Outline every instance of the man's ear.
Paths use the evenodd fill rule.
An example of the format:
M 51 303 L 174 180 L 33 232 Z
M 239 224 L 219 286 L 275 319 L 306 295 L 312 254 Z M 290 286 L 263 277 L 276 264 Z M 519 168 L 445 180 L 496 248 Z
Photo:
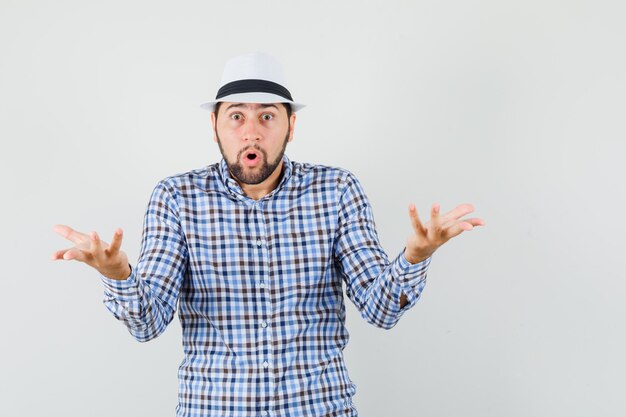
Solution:
M 296 118 L 296 114 L 294 113 L 292 113 L 290 117 L 290 125 L 288 142 L 291 142 L 293 139 L 294 130 Z
M 216 115 L 214 111 L 212 112 L 211 113 L 211 121 L 213 133 L 213 139 L 217 144 L 216 126 Z

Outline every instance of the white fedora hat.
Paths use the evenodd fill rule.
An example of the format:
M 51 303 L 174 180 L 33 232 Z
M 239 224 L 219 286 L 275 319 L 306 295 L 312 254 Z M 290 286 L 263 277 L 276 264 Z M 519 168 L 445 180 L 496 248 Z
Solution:
M 276 59 L 266 53 L 255 52 L 237 56 L 229 60 L 225 65 L 222 76 L 220 87 L 214 100 L 201 105 L 202 108 L 213 111 L 217 102 L 266 103 L 289 103 L 294 113 L 306 105 L 294 102 L 290 93 L 286 86 L 286 82 L 282 67 Z

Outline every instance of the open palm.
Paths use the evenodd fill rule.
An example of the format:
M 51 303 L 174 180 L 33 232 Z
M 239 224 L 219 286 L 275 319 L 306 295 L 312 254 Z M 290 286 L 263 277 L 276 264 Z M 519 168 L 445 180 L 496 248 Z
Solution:
M 99 238 L 98 234 L 94 231 L 89 235 L 75 230 L 68 226 L 64 225 L 55 225 L 53 229 L 57 233 L 74 243 L 73 247 L 55 251 L 50 258 L 56 260 L 76 260 L 85 263 L 94 268 L 107 277 L 120 280 L 126 279 L 130 274 L 130 268 L 127 255 L 120 249 L 122 241 L 122 230 L 118 228 L 115 232 L 111 244 L 106 243 Z
M 412 263 L 417 263 L 431 256 L 435 251 L 439 247 L 452 238 L 460 234 L 464 231 L 472 230 L 476 226 L 485 226 L 484 220 L 477 218 L 460 219 L 464 216 L 474 211 L 474 207 L 470 204 L 462 204 L 444 215 L 440 215 L 440 205 L 436 203 L 431 206 L 431 219 L 424 224 L 419 219 L 415 205 L 409 204 L 409 215 L 413 228 L 414 233 L 407 238 L 407 243 L 405 251 L 406 258 Z

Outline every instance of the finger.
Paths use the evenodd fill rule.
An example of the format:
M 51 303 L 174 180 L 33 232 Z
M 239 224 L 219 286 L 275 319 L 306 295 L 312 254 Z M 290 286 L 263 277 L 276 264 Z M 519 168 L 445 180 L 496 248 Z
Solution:
M 474 226 L 471 224 L 464 221 L 453 224 L 444 230 L 445 239 L 448 240 L 461 234 L 462 232 L 472 230 Z
M 483 226 L 485 225 L 485 221 L 479 218 L 466 218 L 468 219 L 454 220 L 450 220 L 442 224 L 442 228 L 447 228 L 451 226 L 460 221 L 468 223 L 472 225 L 473 226 Z
M 485 221 L 479 218 L 468 218 L 470 219 L 465 219 L 457 223 L 452 225 L 447 229 L 447 233 L 449 237 L 453 237 L 459 234 L 464 231 L 473 230 L 474 227 L 479 226 L 483 226 L 487 223 Z
M 409 215 L 412 225 L 413 228 L 417 235 L 418 234 L 423 234 L 424 228 L 420 220 L 418 215 L 417 210 L 414 204 L 409 204 Z
M 88 240 L 88 236 L 83 233 L 77 231 L 66 225 L 57 224 L 53 228 L 54 231 L 69 240 L 76 244 L 84 242 Z
M 101 257 L 103 255 L 102 244 L 102 243 L 96 231 L 92 231 L 90 235 L 90 249 L 93 256 L 97 258 Z
M 431 216 L 430 220 L 431 224 L 437 228 L 441 226 L 440 208 L 440 204 L 438 203 L 434 203 L 431 208 L 430 216 Z
M 108 249 L 106 250 L 105 251 L 107 255 L 111 256 L 116 255 L 119 251 L 121 246 L 123 235 L 123 231 L 121 228 L 117 228 L 114 233 L 114 235 L 111 243 Z
M 457 220 L 465 215 L 470 213 L 474 211 L 474 205 L 467 203 L 466 204 L 462 204 L 458 206 L 454 209 L 444 215 L 442 221 L 446 221 Z
M 65 260 L 75 260 L 87 263 L 87 258 L 88 258 L 87 254 L 83 251 L 75 247 L 66 251 L 62 258 Z
M 63 255 L 71 248 L 65 248 L 67 249 L 58 250 L 54 252 L 51 256 L 51 259 L 54 260 L 58 260 L 63 259 Z
M 485 221 L 479 218 L 470 218 L 466 219 L 463 219 L 462 221 L 470 224 L 475 227 L 478 226 L 483 226 L 486 224 Z

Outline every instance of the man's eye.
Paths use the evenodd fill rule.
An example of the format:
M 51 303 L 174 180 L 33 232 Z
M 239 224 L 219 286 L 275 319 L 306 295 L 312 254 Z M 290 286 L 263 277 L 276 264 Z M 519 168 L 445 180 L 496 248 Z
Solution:
M 234 114 L 230 116 L 232 117 L 231 118 L 234 120 L 240 120 L 241 116 L 240 114 Z
M 269 114 L 265 114 L 261 117 L 265 120 L 271 120 L 273 117 L 273 115 Z

